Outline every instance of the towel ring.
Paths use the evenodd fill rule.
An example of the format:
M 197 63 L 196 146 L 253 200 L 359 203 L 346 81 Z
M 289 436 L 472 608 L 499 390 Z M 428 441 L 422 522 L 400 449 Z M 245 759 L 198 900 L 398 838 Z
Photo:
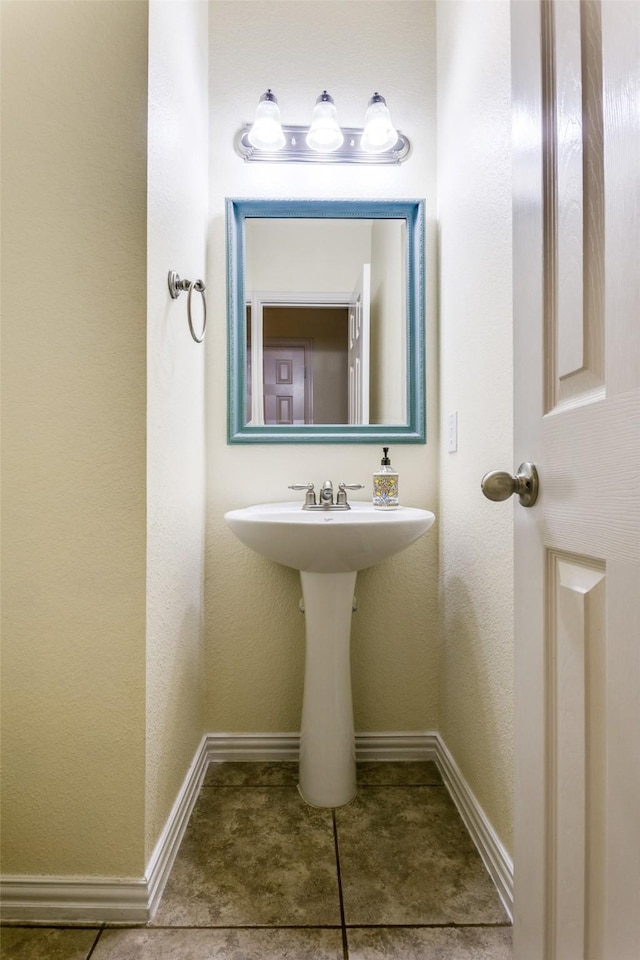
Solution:
M 205 335 L 207 320 L 207 316 L 205 292 L 206 287 L 202 280 L 189 281 L 185 279 L 181 279 L 179 275 L 176 271 L 170 271 L 168 275 L 168 282 L 170 294 L 173 299 L 177 299 L 182 291 L 188 291 L 187 306 L 187 314 L 189 327 L 192 338 L 197 343 L 202 343 Z M 203 310 L 203 319 L 201 335 L 197 336 L 193 325 L 191 309 L 191 303 L 192 293 L 194 289 L 201 294 Z

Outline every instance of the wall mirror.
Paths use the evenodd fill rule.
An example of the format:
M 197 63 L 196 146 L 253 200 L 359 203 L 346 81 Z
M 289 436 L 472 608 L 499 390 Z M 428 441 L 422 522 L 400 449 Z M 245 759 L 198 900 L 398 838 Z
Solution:
M 230 443 L 301 442 L 396 442 L 425 443 L 424 200 L 284 200 L 230 199 L 226 201 L 227 233 L 228 357 L 228 438 Z

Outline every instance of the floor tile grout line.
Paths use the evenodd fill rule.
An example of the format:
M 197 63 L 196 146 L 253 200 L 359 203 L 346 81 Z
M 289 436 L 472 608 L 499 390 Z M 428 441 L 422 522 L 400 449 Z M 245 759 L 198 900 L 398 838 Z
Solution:
M 108 929 L 147 929 L 151 931 L 160 930 L 214 930 L 221 931 L 230 930 L 234 931 L 251 930 L 341 930 L 343 926 L 339 923 L 331 924 L 312 923 L 304 924 L 236 924 L 226 923 L 228 924 L 212 925 L 174 924 L 170 925 L 126 925 L 120 924 Z
M 82 930 L 92 930 L 98 932 L 102 929 L 105 923 L 97 920 L 93 922 L 85 921 L 76 922 L 70 921 L 42 921 L 22 919 L 23 920 L 15 920 L 8 919 L 0 921 L 0 930 L 5 929 L 32 929 Z
M 336 863 L 339 898 L 343 954 L 343 960 L 348 960 L 349 956 L 347 934 L 347 930 L 345 918 L 344 903 L 342 883 L 340 863 L 336 811 L 332 809 L 332 817 Z
M 213 930 L 217 931 L 266 930 L 342 930 L 342 923 L 330 924 L 315 923 L 301 924 L 241 924 L 197 925 L 191 924 L 153 925 L 142 923 L 106 923 L 101 928 L 51 924 L 2 924 L 2 929 L 25 929 L 45 931 L 54 930 L 95 930 L 96 938 L 91 948 L 92 953 L 100 936 L 105 932 L 112 931 L 146 930 L 150 932 L 175 930 L 200 931 Z M 478 921 L 458 922 L 454 921 L 399 923 L 388 922 L 376 924 L 358 923 L 345 923 L 346 930 L 367 929 L 510 929 L 513 925 L 508 922 L 482 922 Z
M 137 929 L 160 930 L 271 930 L 342 930 L 342 923 L 329 924 L 315 923 L 299 924 L 283 923 L 261 924 L 170 924 L 129 924 L 123 923 L 111 924 L 107 923 L 100 933 L 104 930 L 124 930 Z M 344 923 L 345 929 L 434 929 L 453 928 L 460 929 L 473 928 L 494 929 L 511 928 L 512 924 L 507 921 L 501 922 L 484 922 L 478 921 L 458 922 L 454 921 L 426 922 L 404 923 L 385 922 L 377 924 L 357 923 Z M 40 929 L 52 929 L 47 926 Z
M 512 929 L 512 924 L 508 922 L 457 922 L 452 921 L 438 923 L 434 922 L 412 923 L 349 924 L 347 924 L 347 930 L 352 929 L 390 929 L 394 930 L 405 929 Z
M 100 939 L 105 928 L 104 924 L 97 932 L 91 947 L 86 957 L 86 960 L 90 960 L 94 953 L 96 949 L 98 943 Z

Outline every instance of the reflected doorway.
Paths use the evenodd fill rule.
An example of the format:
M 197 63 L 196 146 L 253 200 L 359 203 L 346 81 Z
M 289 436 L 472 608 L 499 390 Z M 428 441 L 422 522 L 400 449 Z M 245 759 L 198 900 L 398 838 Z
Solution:
M 302 424 L 306 423 L 341 424 L 348 422 L 349 411 L 348 366 L 349 324 L 349 308 L 347 304 L 272 304 L 262 303 L 262 405 L 252 403 L 252 393 L 259 381 L 251 372 L 253 352 L 258 357 L 260 351 L 252 351 L 251 307 L 247 306 L 247 355 L 249 370 L 247 381 L 247 420 L 261 408 L 264 424 Z

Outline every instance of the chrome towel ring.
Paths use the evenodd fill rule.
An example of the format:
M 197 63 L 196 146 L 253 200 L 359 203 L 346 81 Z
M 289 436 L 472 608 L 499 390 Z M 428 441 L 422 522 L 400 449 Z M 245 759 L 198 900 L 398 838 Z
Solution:
M 188 291 L 187 306 L 187 314 L 189 327 L 192 338 L 196 343 L 201 343 L 204 339 L 206 329 L 207 317 L 205 293 L 206 288 L 204 282 L 200 279 L 195 281 L 183 280 L 176 271 L 170 271 L 168 275 L 168 281 L 169 291 L 172 299 L 177 299 L 182 291 Z M 203 318 L 201 335 L 197 336 L 194 330 L 191 309 L 191 303 L 192 293 L 194 289 L 201 294 L 203 309 Z

